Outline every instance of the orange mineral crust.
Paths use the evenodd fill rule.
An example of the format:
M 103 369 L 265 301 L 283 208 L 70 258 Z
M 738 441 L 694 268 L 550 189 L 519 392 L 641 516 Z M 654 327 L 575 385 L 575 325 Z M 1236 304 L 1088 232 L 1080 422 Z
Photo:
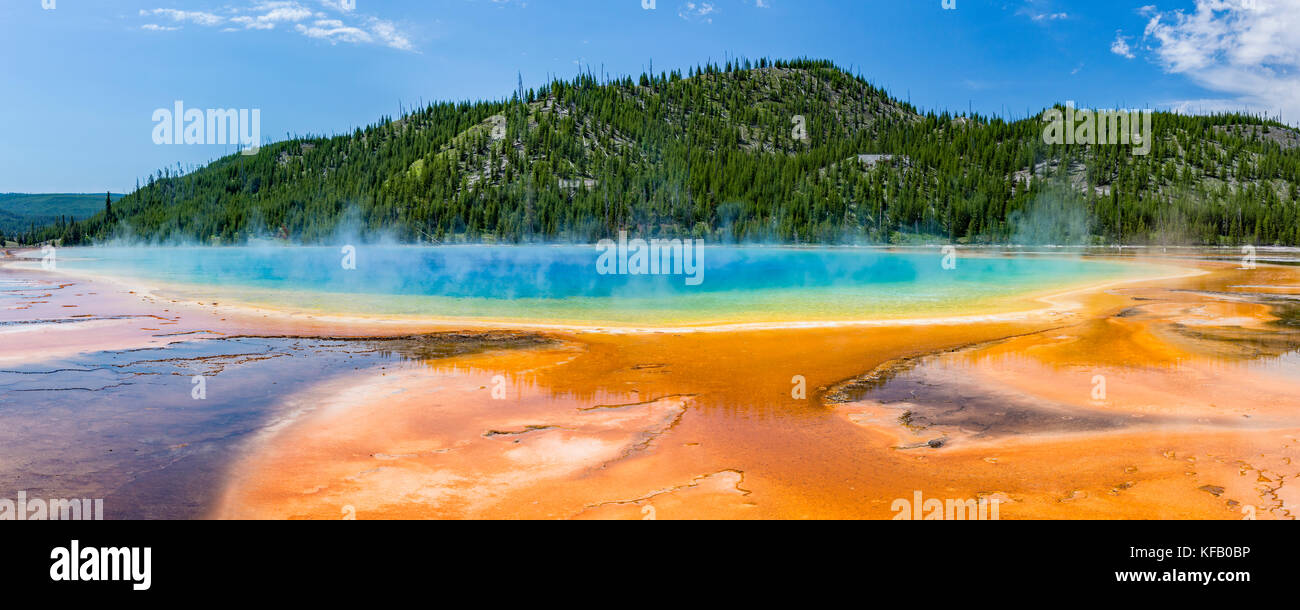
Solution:
M 546 341 L 417 359 L 418 366 L 358 367 L 277 399 L 284 414 L 247 439 L 224 475 L 209 517 L 288 519 L 892 519 L 916 497 L 997 502 L 1000 519 L 1292 519 L 1300 499 L 1300 364 L 1296 296 L 1300 294 L 1300 269 L 1280 266 L 1239 269 L 1231 264 L 1176 260 L 1192 274 L 1093 287 L 1044 297 L 1046 308 L 1015 318 L 870 326 L 609 332 L 582 328 L 533 330 Z M 369 337 L 453 329 L 437 324 L 331 321 L 136 294 L 95 280 L 70 280 L 69 286 L 36 292 L 23 305 L 42 312 L 74 301 L 93 315 L 124 312 L 141 316 L 100 321 L 100 327 L 62 330 L 49 349 L 150 345 L 177 333 Z M 39 332 L 18 338 L 34 350 Z M 19 358 L 23 352 L 6 347 L 0 357 Z

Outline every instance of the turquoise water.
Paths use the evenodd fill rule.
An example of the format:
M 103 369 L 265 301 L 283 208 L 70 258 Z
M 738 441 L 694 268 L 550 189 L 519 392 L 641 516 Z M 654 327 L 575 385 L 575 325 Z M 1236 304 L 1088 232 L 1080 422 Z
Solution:
M 59 268 L 135 278 L 163 284 L 164 291 L 200 300 L 221 299 L 317 311 L 506 320 L 630 323 L 856 320 L 883 317 L 973 313 L 1027 294 L 1103 279 L 1152 274 L 1151 267 L 1070 257 L 958 256 L 955 269 L 945 269 L 939 249 L 902 253 L 864 248 L 821 249 L 704 247 L 697 275 L 679 274 L 656 275 L 600 274 L 596 247 L 504 246 L 457 246 L 435 247 L 359 246 L 353 259 L 339 247 L 264 247 L 216 248 L 71 248 L 59 250 Z

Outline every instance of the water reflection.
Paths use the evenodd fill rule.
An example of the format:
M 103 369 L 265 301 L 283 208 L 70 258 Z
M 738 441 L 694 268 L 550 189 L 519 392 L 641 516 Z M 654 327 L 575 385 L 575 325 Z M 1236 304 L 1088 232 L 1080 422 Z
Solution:
M 203 517 L 212 505 L 226 468 L 244 442 L 271 424 L 312 403 L 312 385 L 357 371 L 429 366 L 446 358 L 493 349 L 517 349 L 551 344 L 550 340 L 518 333 L 452 334 L 382 339 L 327 339 L 280 337 L 243 337 L 181 341 L 159 348 L 99 352 L 58 361 L 9 366 L 0 371 L 0 497 L 13 497 L 17 491 L 27 491 L 31 497 L 75 497 L 104 498 L 107 519 L 178 519 Z M 196 376 L 203 378 L 203 399 L 196 398 Z

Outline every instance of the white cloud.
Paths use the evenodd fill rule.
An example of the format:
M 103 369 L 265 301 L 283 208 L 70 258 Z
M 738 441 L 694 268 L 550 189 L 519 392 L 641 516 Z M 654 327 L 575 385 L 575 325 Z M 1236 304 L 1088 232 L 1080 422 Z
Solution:
M 182 23 L 189 22 L 205 26 L 212 26 L 219 25 L 225 21 L 225 18 L 212 13 L 197 11 L 186 11 L 174 9 L 162 8 L 148 10 L 139 10 L 140 16 L 160 16 L 169 18 L 178 23 Z
M 344 42 L 355 43 L 369 43 L 373 41 L 372 37 L 363 29 L 344 25 L 342 21 L 336 20 L 320 20 L 307 27 L 299 23 L 296 27 L 297 31 L 309 37 L 326 40 L 332 43 Z
M 709 2 L 687 2 L 680 7 L 677 14 L 683 19 L 690 20 L 701 20 L 707 23 L 712 23 L 712 15 L 719 12 L 715 5 Z
M 1153 57 L 1167 72 L 1185 75 L 1201 86 L 1227 96 L 1219 99 L 1187 100 L 1175 103 L 1174 108 L 1216 110 L 1236 109 L 1280 113 L 1290 123 L 1295 125 L 1300 117 L 1300 35 L 1300 0 L 1253 0 L 1254 8 L 1242 0 L 1196 0 L 1195 9 L 1190 13 L 1180 10 L 1166 12 L 1150 9 L 1147 14 L 1151 18 L 1144 31 Z
M 340 0 L 317 0 L 318 10 L 298 0 L 254 0 L 243 6 L 228 6 L 223 10 L 223 14 L 162 8 L 138 11 L 141 17 L 166 17 L 177 24 L 168 28 L 151 22 L 140 27 L 146 31 L 167 31 L 179 29 L 186 23 L 206 27 L 220 27 L 223 32 L 276 30 L 279 25 L 293 25 L 292 30 L 310 38 L 327 41 L 331 43 L 376 44 L 407 51 L 416 50 L 410 39 L 395 23 L 376 17 L 356 14 L 356 3 Z
M 242 15 L 238 18 L 250 29 L 273 29 L 278 23 L 299 22 L 310 18 L 314 15 L 312 11 L 292 1 L 277 1 L 273 2 L 263 2 L 254 6 L 255 15 Z
M 1070 19 L 1067 12 L 1055 10 L 1055 0 L 1025 0 L 1024 5 L 1016 10 L 1016 14 L 1028 17 L 1035 22 L 1047 24 L 1051 22 Z
M 370 31 L 377 41 L 389 47 L 402 50 L 413 51 L 414 47 L 408 37 L 403 33 L 391 22 L 376 18 L 370 18 L 369 23 Z
M 1116 38 L 1109 49 L 1115 54 L 1130 59 L 1136 58 L 1125 36 L 1123 36 L 1122 31 L 1117 31 Z

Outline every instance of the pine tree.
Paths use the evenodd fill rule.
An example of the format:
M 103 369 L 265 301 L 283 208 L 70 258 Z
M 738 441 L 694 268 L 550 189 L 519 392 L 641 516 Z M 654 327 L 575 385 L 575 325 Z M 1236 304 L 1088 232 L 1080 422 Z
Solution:
M 345 218 L 357 218 L 365 234 L 450 242 L 484 240 L 590 242 L 627 229 L 647 236 L 827 243 L 922 241 L 996 244 L 1016 239 L 1043 200 L 1072 215 L 1081 210 L 1086 227 L 1055 226 L 1045 234 L 1096 242 L 1296 243 L 1300 149 L 1285 149 L 1256 132 L 1289 128 L 1258 117 L 1155 115 L 1157 141 L 1145 158 L 1117 146 L 1060 146 L 1043 143 L 1041 116 L 1017 120 L 919 111 L 863 80 L 821 60 L 752 61 L 728 57 L 724 69 L 711 63 L 675 71 L 609 80 L 587 73 L 525 91 L 520 72 L 512 99 L 488 102 L 437 103 L 333 137 L 295 137 L 264 146 L 258 155 L 225 157 L 195 171 L 161 170 L 116 203 L 107 193 L 103 214 L 31 229 L 31 237 L 86 243 L 125 229 L 146 239 L 241 240 L 254 231 L 280 228 L 306 242 L 328 241 Z M 803 116 L 809 139 L 792 138 L 791 120 Z M 493 132 L 497 116 L 506 117 L 506 139 Z

